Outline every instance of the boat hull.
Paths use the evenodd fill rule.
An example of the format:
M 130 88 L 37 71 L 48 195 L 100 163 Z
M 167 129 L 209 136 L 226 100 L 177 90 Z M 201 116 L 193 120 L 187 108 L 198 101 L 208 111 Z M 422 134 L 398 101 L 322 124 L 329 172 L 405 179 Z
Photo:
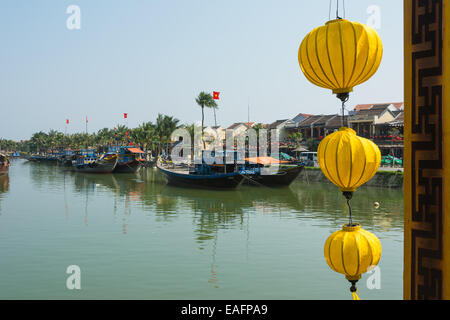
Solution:
M 234 189 L 238 187 L 242 182 L 244 178 L 243 176 L 236 172 L 234 173 L 222 174 L 206 175 L 186 174 L 182 174 L 171 171 L 161 167 L 158 164 L 159 171 L 163 173 L 167 180 L 167 183 L 174 186 L 191 188 L 212 189 Z
M 7 166 L 0 166 L 0 176 L 8 174 L 9 167 Z
M 74 169 L 78 172 L 87 173 L 112 173 L 116 166 L 118 158 L 116 157 L 113 158 L 108 160 L 100 160 L 90 164 L 77 165 L 77 164 L 74 165 Z
M 296 167 L 282 168 L 276 173 L 267 175 L 259 174 L 248 175 L 250 179 L 246 179 L 246 183 L 250 185 L 261 185 L 269 187 L 288 186 L 296 179 L 303 169 L 303 166 L 294 166 Z
M 135 160 L 130 160 L 132 161 L 122 162 L 118 162 L 113 172 L 116 173 L 134 173 L 138 172 L 142 165 L 141 161 Z
M 6 155 L 2 154 L 0 154 L 0 176 L 2 176 L 8 174 L 9 167 L 10 163 L 9 159 Z

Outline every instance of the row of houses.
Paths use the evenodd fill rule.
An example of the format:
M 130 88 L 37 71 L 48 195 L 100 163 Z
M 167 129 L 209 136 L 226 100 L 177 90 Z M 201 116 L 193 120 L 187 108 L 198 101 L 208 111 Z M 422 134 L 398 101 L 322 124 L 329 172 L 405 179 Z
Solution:
M 403 103 L 384 103 L 382 104 L 364 104 L 356 105 L 354 109 L 344 116 L 337 114 L 317 115 L 300 113 L 291 119 L 286 119 L 278 120 L 270 124 L 257 124 L 260 126 L 270 130 L 274 129 L 278 130 L 280 142 L 283 144 L 289 144 L 293 133 L 301 133 L 303 141 L 311 139 L 321 140 L 326 136 L 338 130 L 344 125 L 355 130 L 358 135 L 372 140 L 379 146 L 383 154 L 391 154 L 401 158 L 403 154 Z M 223 139 L 225 139 L 225 130 L 232 130 L 235 136 L 243 134 L 250 128 L 254 127 L 256 124 L 252 122 L 239 122 L 233 124 L 227 128 L 219 127 L 211 127 L 205 128 L 206 132 L 213 130 Z

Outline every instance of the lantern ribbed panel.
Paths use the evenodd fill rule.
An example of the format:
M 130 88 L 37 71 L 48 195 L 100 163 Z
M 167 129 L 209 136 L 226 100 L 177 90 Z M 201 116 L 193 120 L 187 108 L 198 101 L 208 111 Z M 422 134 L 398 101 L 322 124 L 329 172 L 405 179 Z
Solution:
M 381 154 L 379 148 L 370 140 L 357 136 L 354 130 L 343 127 L 339 131 L 327 136 L 319 145 L 317 153 L 320 167 L 323 173 L 330 181 L 341 189 L 341 191 L 352 192 L 372 178 L 376 173 L 380 165 L 381 159 Z
M 350 280 L 358 280 L 363 273 L 367 272 L 369 267 L 376 266 L 379 262 L 381 255 L 382 248 L 379 239 L 373 234 L 363 229 L 358 225 L 356 226 L 343 226 L 342 230 L 337 231 L 330 236 L 327 240 L 324 247 L 324 255 L 327 263 L 331 269 L 346 276 Z
M 353 91 L 353 87 L 367 81 L 377 70 L 381 62 L 383 51 L 383 47 L 380 37 L 374 29 L 366 25 L 342 19 L 328 21 L 325 26 L 318 27 L 312 31 L 305 37 L 300 46 L 298 56 L 300 66 L 307 79 L 315 85 L 333 90 L 333 93 L 344 93 Z

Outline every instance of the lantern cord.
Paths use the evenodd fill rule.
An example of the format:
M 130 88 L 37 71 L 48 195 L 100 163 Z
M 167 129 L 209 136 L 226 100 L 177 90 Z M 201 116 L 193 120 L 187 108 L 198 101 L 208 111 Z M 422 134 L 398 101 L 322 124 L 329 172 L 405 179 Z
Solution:
M 353 226 L 352 217 L 352 210 L 351 208 L 350 201 L 352 198 L 353 193 L 351 192 L 343 192 L 343 194 L 346 199 L 349 212 L 349 226 Z
M 337 19 L 341 19 L 339 16 L 339 0 L 337 0 L 337 3 L 336 16 Z
M 349 199 L 347 199 L 347 204 L 349 211 L 349 224 L 350 226 L 353 225 L 352 220 L 352 213 L 351 206 L 349 201 L 351 200 Z
M 345 127 L 345 113 L 344 113 L 346 109 L 345 107 L 345 103 L 349 100 L 349 93 L 347 92 L 345 93 L 341 93 L 337 94 L 337 98 L 341 100 L 342 102 L 341 111 L 342 109 L 342 127 Z

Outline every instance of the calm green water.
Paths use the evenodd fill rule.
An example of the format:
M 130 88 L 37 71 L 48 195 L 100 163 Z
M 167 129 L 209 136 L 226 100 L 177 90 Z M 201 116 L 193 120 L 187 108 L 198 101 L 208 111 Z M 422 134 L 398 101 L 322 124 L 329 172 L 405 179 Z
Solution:
M 347 222 L 346 205 L 337 188 L 329 184 L 308 184 L 299 180 L 288 188 L 272 189 L 242 186 L 238 191 L 204 191 L 176 188 L 165 185 L 164 178 L 153 169 L 145 169 L 137 175 L 86 175 L 64 170 L 59 167 L 14 160 L 8 178 L 0 178 L 0 299 L 280 299 L 350 299 L 349 285 L 343 276 L 330 270 L 323 257 L 323 245 L 328 236 Z M 355 194 L 352 204 L 355 219 L 381 239 L 383 250 L 380 266 L 381 274 L 381 289 L 369 290 L 366 285 L 367 275 L 359 282 L 359 294 L 362 299 L 402 299 L 403 198 L 401 190 L 362 188 Z M 66 267 L 77 264 L 81 269 L 81 290 L 67 290 L 66 285 Z M 379 210 L 373 207 L 373 201 L 381 202 Z

